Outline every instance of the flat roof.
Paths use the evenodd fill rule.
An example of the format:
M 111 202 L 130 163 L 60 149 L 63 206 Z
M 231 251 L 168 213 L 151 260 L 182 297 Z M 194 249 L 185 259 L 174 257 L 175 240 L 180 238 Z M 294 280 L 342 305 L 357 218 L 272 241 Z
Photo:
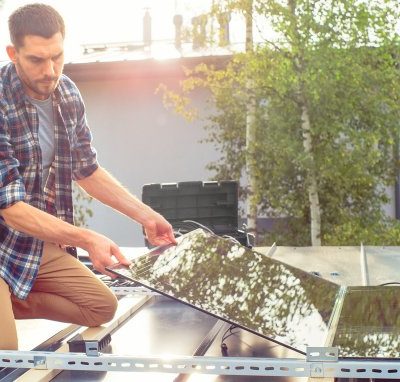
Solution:
M 130 78 L 150 78 L 173 77 L 184 77 L 184 67 L 192 68 L 199 64 L 204 63 L 215 66 L 217 68 L 223 68 L 232 58 L 232 54 L 184 57 L 164 59 L 149 58 L 133 59 L 119 57 L 113 60 L 99 60 L 84 62 L 74 62 L 66 63 L 64 69 L 64 73 L 74 81 L 115 80 Z

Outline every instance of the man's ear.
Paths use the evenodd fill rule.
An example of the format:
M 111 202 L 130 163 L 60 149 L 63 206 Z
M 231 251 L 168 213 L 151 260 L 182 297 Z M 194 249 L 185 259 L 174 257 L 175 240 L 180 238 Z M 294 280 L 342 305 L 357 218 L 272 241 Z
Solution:
M 12 45 L 7 45 L 6 50 L 8 56 L 13 63 L 17 62 L 16 61 L 16 52 L 17 54 L 16 48 Z

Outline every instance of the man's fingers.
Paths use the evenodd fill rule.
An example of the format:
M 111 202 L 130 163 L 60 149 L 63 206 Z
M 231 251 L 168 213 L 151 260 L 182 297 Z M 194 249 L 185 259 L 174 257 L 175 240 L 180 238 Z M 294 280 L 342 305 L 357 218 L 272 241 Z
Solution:
M 176 245 L 177 243 L 176 239 L 172 230 L 169 233 L 169 239 L 171 243 Z
M 112 278 L 112 279 L 116 279 L 118 276 L 115 274 L 105 271 L 104 270 L 103 274 L 108 276 Z
M 146 236 L 148 241 L 153 245 L 159 246 L 162 245 L 172 244 L 176 245 L 177 243 L 176 239 L 173 233 L 172 229 L 168 231 L 167 231 L 162 234 L 157 234 L 157 232 L 153 232 L 149 230 L 146 230 Z
M 112 260 L 109 258 L 104 258 L 99 261 L 92 262 L 93 266 L 94 269 L 100 273 L 110 275 L 106 270 L 105 268 L 108 266 L 113 264 Z
M 123 255 L 118 246 L 117 247 L 116 245 L 111 247 L 112 254 L 121 264 L 129 266 L 132 263 Z

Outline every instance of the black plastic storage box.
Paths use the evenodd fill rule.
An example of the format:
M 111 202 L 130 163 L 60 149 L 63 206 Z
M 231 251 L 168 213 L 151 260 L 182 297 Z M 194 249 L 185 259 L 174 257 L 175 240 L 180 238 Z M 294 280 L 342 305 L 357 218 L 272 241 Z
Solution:
M 230 236 L 237 240 L 244 245 L 249 245 L 246 233 L 238 229 L 238 182 L 234 181 L 193 181 L 189 182 L 147 184 L 142 187 L 142 201 L 164 216 L 171 224 L 177 234 L 184 234 L 203 225 L 216 234 L 222 236 Z

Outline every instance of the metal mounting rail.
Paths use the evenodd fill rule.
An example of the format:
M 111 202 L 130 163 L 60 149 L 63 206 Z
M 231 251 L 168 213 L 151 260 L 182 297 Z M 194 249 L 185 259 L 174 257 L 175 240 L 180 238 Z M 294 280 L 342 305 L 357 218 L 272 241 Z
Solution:
M 118 296 L 131 295 L 133 294 L 138 295 L 150 295 L 148 296 L 156 295 L 160 295 L 159 293 L 155 292 L 144 287 L 140 287 L 122 286 L 111 286 L 110 288 L 113 293 Z
M 304 377 L 373 378 L 400 379 L 400 361 L 380 361 L 344 360 L 321 362 L 310 362 L 304 359 L 247 358 L 231 357 L 175 357 L 171 358 L 159 357 L 135 357 L 101 354 L 97 356 L 90 356 L 80 353 L 19 352 L 15 351 L 0 351 L 0 367 L 26 368 L 33 369 L 54 369 L 92 371 L 155 372 L 188 374 L 192 373 L 226 375 L 269 376 Z

